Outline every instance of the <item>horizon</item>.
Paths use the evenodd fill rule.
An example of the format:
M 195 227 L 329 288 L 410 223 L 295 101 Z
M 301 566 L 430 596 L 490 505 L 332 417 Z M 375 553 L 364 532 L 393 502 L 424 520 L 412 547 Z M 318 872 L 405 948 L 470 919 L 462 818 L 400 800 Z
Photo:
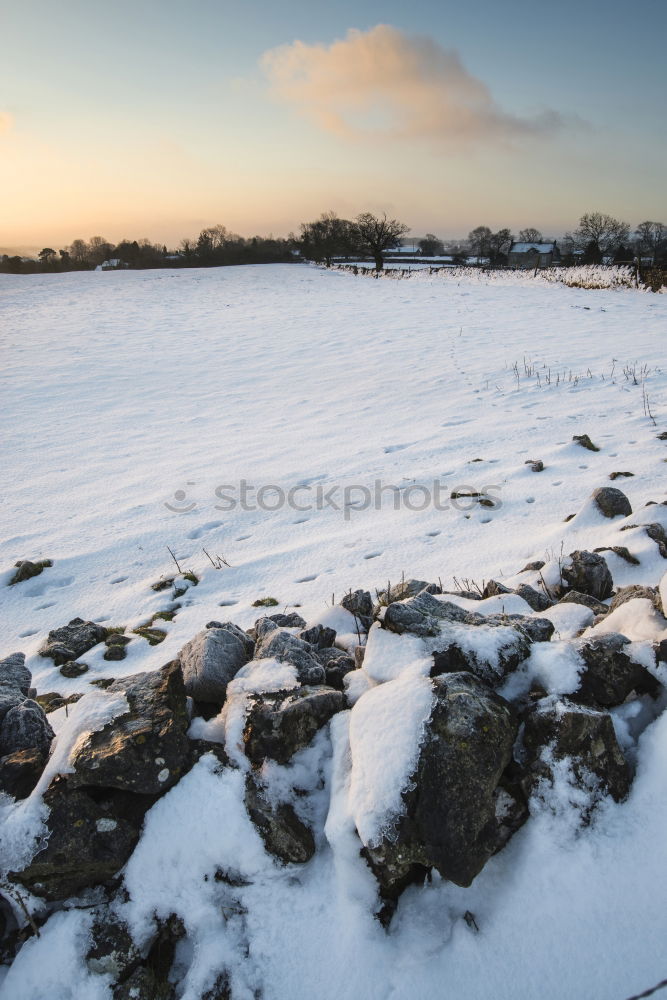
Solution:
M 618 0 L 582 8 L 567 0 L 556 11 L 513 0 L 501 10 L 487 0 L 473 12 L 428 1 L 407 12 L 397 0 L 338 3 L 333 11 L 293 0 L 278 13 L 263 0 L 234 9 L 229 1 L 200 0 L 185 11 L 173 0 L 148 0 L 138 9 L 127 0 L 101 11 L 72 0 L 66 10 L 35 0 L 25 8 L 4 10 L 0 76 L 0 182 L 12 198 L 4 207 L 0 252 L 29 252 L 100 234 L 111 241 L 145 238 L 171 247 L 217 221 L 242 235 L 284 236 L 329 209 L 348 219 L 368 210 L 398 217 L 417 235 L 432 231 L 447 243 L 480 225 L 517 230 L 530 226 L 558 239 L 587 211 L 602 211 L 635 225 L 664 215 L 663 181 L 667 160 L 661 133 L 664 72 L 661 53 L 667 11 L 652 0 L 640 0 L 631 11 Z

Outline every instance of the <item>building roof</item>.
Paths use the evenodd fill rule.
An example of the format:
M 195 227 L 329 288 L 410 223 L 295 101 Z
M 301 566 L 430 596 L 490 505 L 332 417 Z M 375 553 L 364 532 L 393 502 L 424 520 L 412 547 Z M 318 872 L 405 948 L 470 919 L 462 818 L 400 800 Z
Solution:
M 542 243 L 517 242 L 512 244 L 509 252 L 518 253 L 526 253 L 530 252 L 545 253 L 552 252 L 556 246 L 556 242 Z

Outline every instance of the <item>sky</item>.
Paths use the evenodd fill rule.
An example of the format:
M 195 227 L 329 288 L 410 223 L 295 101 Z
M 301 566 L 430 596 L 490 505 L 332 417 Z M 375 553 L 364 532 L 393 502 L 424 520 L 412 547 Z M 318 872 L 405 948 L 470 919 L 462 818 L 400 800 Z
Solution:
M 515 231 L 531 225 L 554 237 L 574 227 L 583 211 L 605 211 L 635 226 L 646 219 L 667 222 L 665 125 L 667 6 L 662 0 L 560 0 L 553 2 L 479 0 L 471 5 L 455 0 L 341 0 L 326 5 L 315 0 L 188 0 L 59 0 L 0 0 L 0 249 L 67 245 L 77 237 L 146 238 L 172 246 L 217 222 L 242 235 L 285 235 L 329 209 L 349 218 L 363 211 L 386 212 L 406 223 L 415 234 L 433 232 L 445 239 L 463 236 L 478 224 Z

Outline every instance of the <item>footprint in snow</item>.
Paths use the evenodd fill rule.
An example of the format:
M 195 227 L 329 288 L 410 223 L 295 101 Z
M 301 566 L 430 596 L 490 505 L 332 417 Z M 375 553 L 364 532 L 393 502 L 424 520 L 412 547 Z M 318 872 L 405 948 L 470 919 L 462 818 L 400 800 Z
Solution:
M 21 633 L 19 633 L 19 638 L 25 638 L 29 637 L 38 633 L 39 629 L 35 629 L 33 630 L 28 630 Z
M 441 530 L 433 530 L 435 531 L 427 532 L 427 536 L 430 537 L 435 537 L 441 534 Z
M 554 481 L 552 484 L 552 486 L 556 487 L 562 485 L 562 481 L 558 480 L 560 481 Z
M 373 559 L 382 555 L 382 551 L 375 551 L 377 552 L 372 552 L 364 555 L 363 559 L 368 560 Z
M 190 532 L 187 537 L 194 540 L 199 538 L 205 533 L 218 527 L 222 526 L 223 522 L 221 521 L 212 521 L 206 523 Z
M 47 602 L 47 603 L 40 605 L 36 607 L 36 610 L 43 610 L 56 606 L 56 602 Z
M 581 469 L 585 469 L 584 470 L 588 468 L 589 467 L 585 464 L 583 465 L 581 465 L 577 466 Z
M 309 519 L 308 517 L 304 517 L 295 520 L 291 523 L 295 524 L 299 524 L 307 522 Z
M 317 579 L 317 574 L 301 577 L 294 582 L 299 583 L 311 582 Z
M 239 601 L 230 599 L 231 600 L 224 600 L 220 602 L 219 602 L 218 606 L 221 607 L 226 607 L 233 606 L 239 603 L 237 602 Z
M 239 536 L 234 540 L 237 541 L 241 541 L 246 540 L 252 537 L 252 536 L 253 535 L 250 534 L 246 535 Z
M 42 584 L 34 586 L 26 592 L 28 597 L 38 597 L 43 596 L 48 590 L 55 589 L 65 588 L 71 585 L 74 581 L 74 577 L 63 577 L 58 579 L 50 579 Z
M 530 496 L 524 499 L 527 501 L 525 502 L 531 504 L 535 502 L 535 498 L 532 496 Z
M 410 447 L 411 443 L 405 444 L 399 444 L 395 445 L 387 446 L 383 449 L 385 453 L 391 453 L 403 450 Z
M 109 582 L 113 585 L 118 584 L 124 582 L 128 579 L 126 576 L 122 576 L 113 579 Z

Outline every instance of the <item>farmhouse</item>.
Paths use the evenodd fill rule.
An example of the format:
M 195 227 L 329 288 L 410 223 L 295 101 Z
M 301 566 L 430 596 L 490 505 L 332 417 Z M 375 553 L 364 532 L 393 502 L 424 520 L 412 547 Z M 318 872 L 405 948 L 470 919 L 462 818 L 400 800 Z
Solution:
M 525 268 L 547 267 L 560 263 L 561 255 L 556 241 L 541 243 L 513 242 L 509 250 L 508 261 L 509 265 L 514 267 Z

